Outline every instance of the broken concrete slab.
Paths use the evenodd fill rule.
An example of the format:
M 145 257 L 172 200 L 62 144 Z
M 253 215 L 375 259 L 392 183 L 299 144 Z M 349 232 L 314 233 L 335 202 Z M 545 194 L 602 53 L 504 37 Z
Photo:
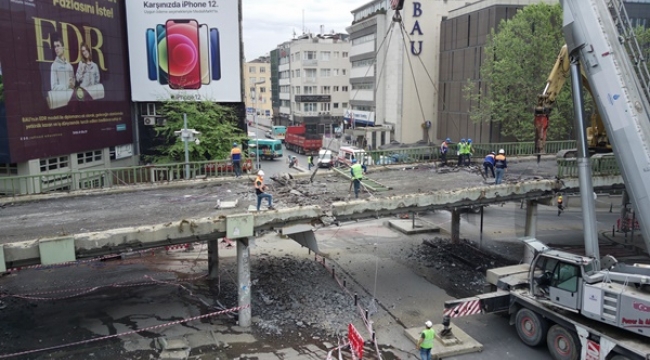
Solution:
M 237 199 L 233 201 L 224 201 L 218 200 L 215 209 L 225 209 L 236 208 L 236 207 L 238 203 L 238 199 Z
M 429 225 L 417 219 L 414 221 L 410 219 L 389 220 L 388 223 L 389 227 L 397 230 L 407 235 L 427 233 L 439 233 L 441 228 Z
M 451 324 L 452 334 L 447 337 L 442 337 L 439 335 L 444 328 L 442 324 L 434 324 L 433 329 L 435 330 L 436 336 L 434 340 L 434 345 L 431 352 L 432 358 L 440 359 L 470 353 L 479 352 L 483 350 L 483 345 L 471 337 L 461 329 L 453 324 Z M 416 344 L 423 329 L 422 327 L 404 329 L 405 336 L 415 344 Z

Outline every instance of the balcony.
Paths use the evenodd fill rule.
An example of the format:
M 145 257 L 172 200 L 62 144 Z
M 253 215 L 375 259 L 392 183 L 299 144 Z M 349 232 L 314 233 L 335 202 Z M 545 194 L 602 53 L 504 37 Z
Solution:
M 302 79 L 305 84 L 316 84 L 317 82 L 317 78 L 315 77 L 306 77 Z
M 301 64 L 302 64 L 303 67 L 308 66 L 318 66 L 318 60 L 316 59 L 311 59 L 309 60 L 302 60 Z

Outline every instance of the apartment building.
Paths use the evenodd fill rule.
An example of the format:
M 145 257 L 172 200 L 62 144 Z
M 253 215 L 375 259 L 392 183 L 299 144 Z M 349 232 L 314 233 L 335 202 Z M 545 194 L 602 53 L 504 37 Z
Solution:
M 271 64 L 269 56 L 263 56 L 244 64 L 244 87 L 246 96 L 245 101 L 247 112 L 249 114 L 257 113 L 257 115 L 270 118 L 273 116 L 271 84 Z
M 295 124 L 318 124 L 321 131 L 326 132 L 341 124 L 344 112 L 349 107 L 349 96 L 350 86 L 349 82 L 350 64 L 349 57 L 350 45 L 347 34 L 333 33 L 323 34 L 322 27 L 319 35 L 305 34 L 285 43 L 279 45 L 273 54 L 277 54 L 278 66 L 278 87 L 279 113 L 274 122 L 278 124 L 290 125 Z

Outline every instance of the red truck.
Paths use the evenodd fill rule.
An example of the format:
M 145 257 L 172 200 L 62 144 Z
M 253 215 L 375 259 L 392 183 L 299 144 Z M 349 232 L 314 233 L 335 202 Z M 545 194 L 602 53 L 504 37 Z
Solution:
M 286 128 L 285 143 L 287 150 L 291 150 L 301 154 L 313 155 L 318 153 L 318 152 L 322 147 L 322 136 L 319 134 L 307 134 L 305 125 L 299 125 L 297 126 L 290 126 Z

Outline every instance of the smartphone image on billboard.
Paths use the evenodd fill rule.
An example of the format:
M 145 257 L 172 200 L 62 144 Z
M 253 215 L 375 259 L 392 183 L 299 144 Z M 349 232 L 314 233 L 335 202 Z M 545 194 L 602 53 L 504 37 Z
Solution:
M 199 89 L 201 85 L 201 76 L 199 40 L 199 28 L 197 20 L 182 19 L 166 20 L 167 55 L 168 65 L 168 80 L 170 88 L 175 89 Z
M 211 80 L 210 58 L 210 54 L 208 50 L 209 46 L 209 30 L 207 24 L 201 24 L 199 27 L 200 60 L 201 78 L 202 85 L 206 85 L 210 84 Z
M 155 30 L 151 28 L 146 30 L 146 40 L 147 58 L 147 62 L 148 76 L 149 80 L 156 81 L 158 77 L 157 52 L 157 42 L 156 37 Z
M 168 72 L 167 49 L 166 30 L 164 24 L 158 24 L 156 27 L 157 49 L 157 54 L 158 76 L 157 75 L 158 81 L 161 85 L 168 85 Z
M 210 47 L 211 69 L 211 74 L 212 80 L 220 80 L 221 76 L 220 61 L 220 57 L 219 34 L 218 29 L 214 28 L 210 28 Z

